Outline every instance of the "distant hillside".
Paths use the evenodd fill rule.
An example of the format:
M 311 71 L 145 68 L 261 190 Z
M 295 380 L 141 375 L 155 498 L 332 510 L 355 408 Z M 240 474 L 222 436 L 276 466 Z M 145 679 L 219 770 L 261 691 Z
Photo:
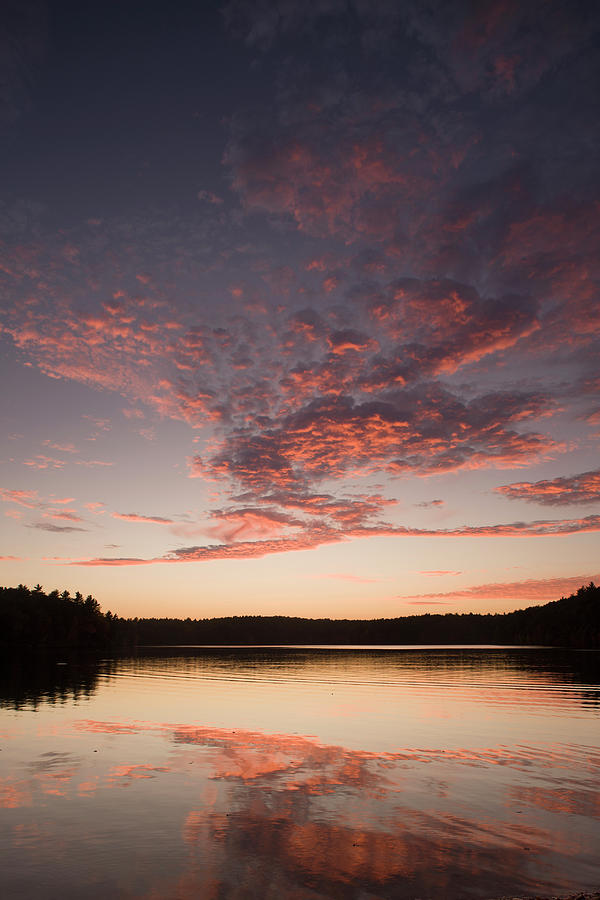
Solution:
M 124 619 L 101 611 L 98 602 L 89 595 L 85 600 L 79 592 L 72 598 L 67 591 L 44 593 L 39 585 L 32 590 L 23 585 L 13 588 L 0 588 L 0 644 L 5 646 L 60 647 L 95 650 L 120 650 L 137 645 L 160 644 L 516 644 L 531 644 L 594 649 L 600 648 L 600 588 L 591 583 L 567 598 L 505 614 L 426 614 L 388 619 L 358 620 L 311 619 L 282 616 L 241 616 L 207 619 L 140 618 Z
M 282 616 L 242 616 L 207 619 L 142 618 L 133 620 L 138 644 L 444 644 L 539 644 L 584 648 L 600 648 L 600 588 L 591 583 L 567 598 L 505 614 L 426 614 L 389 619 L 357 620 L 310 619 Z

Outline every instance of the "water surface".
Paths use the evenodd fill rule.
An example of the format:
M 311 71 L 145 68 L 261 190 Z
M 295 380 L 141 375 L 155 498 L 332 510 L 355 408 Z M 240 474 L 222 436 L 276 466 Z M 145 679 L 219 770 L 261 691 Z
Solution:
M 0 894 L 17 898 L 293 898 L 297 900 L 324 898 L 480 898 L 593 890 L 600 886 L 600 697 L 597 652 L 507 648 L 150 648 L 135 657 L 97 662 L 47 659 L 34 666 L 4 661 L 0 721 Z

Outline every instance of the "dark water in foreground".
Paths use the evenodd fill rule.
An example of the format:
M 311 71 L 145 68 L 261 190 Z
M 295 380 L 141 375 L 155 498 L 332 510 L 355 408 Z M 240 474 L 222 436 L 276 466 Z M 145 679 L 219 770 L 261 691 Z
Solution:
M 251 898 L 313 900 L 320 898 L 492 898 L 504 895 L 565 893 L 600 888 L 600 653 L 526 649 L 225 649 L 161 648 L 130 658 L 91 663 L 40 661 L 35 668 L 5 661 L 0 668 L 0 896 L 14 898 Z

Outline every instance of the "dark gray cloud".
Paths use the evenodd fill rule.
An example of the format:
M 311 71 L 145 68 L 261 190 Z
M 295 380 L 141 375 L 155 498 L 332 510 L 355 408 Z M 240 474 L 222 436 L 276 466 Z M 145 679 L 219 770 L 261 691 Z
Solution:
M 25 527 L 33 528 L 53 533 L 62 533 L 85 532 L 89 531 L 89 529 L 75 526 L 61 526 L 51 523 L 39 522 L 31 524 Z

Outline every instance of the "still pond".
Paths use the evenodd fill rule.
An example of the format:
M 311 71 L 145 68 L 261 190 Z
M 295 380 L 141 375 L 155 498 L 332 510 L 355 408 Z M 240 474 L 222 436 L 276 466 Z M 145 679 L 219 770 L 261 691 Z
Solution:
M 600 888 L 600 653 L 497 647 L 414 648 L 165 647 L 142 650 L 134 657 L 95 661 L 60 658 L 3 660 L 0 669 L 0 896 L 14 898 L 98 898 L 316 900 L 320 898 L 455 900 L 566 893 Z

